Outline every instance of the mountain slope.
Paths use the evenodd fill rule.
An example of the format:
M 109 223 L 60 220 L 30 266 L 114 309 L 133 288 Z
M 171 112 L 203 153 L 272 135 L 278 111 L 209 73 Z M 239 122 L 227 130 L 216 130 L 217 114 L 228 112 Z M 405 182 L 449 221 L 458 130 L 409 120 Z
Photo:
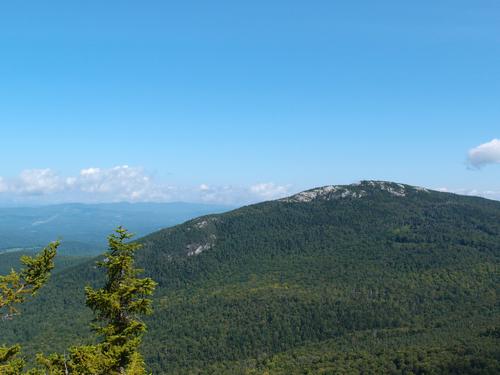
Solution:
M 154 373 L 279 373 L 395 372 L 424 371 L 467 373 L 495 373 L 500 370 L 498 340 L 500 310 L 498 303 L 500 240 L 500 203 L 478 198 L 457 196 L 388 182 L 367 181 L 356 185 L 317 188 L 282 200 L 249 206 L 223 214 L 205 216 L 147 236 L 140 240 L 145 245 L 137 260 L 159 284 L 156 296 L 155 313 L 148 321 L 149 330 L 143 350 Z M 100 280 L 91 262 L 57 275 L 34 303 L 27 307 L 23 318 L 2 326 L 2 336 L 12 341 L 20 338 L 26 342 L 28 350 L 60 350 L 88 335 L 89 312 L 84 310 L 82 284 Z

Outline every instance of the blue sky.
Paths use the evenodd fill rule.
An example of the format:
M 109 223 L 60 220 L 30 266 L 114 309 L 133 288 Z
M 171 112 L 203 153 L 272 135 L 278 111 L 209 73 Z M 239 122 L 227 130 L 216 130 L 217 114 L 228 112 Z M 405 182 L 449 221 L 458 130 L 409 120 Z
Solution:
M 266 199 L 321 185 L 347 183 L 362 179 L 382 179 L 500 198 L 500 145 L 493 140 L 500 138 L 500 3 L 496 1 L 292 1 L 121 1 L 41 1 L 3 2 L 0 9 L 0 202 L 18 201 L 45 202 L 73 200 L 190 200 L 242 202 Z

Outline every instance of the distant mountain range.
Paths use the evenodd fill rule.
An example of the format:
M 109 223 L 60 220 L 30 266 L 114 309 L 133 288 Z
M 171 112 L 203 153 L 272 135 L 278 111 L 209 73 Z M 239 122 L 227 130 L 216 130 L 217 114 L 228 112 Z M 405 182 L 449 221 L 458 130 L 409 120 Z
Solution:
M 106 244 L 106 237 L 117 225 L 124 225 L 139 236 L 145 235 L 154 231 L 177 224 L 198 216 L 226 211 L 232 207 L 219 205 L 179 203 L 110 203 L 108 204 L 67 204 L 32 207 L 14 207 L 0 208 L 0 253 L 8 251 L 45 246 L 48 242 L 58 239 L 62 240 L 61 251 L 66 254 L 77 255 L 97 254 L 102 252 Z
M 500 202 L 433 191 L 391 182 L 365 181 L 358 184 L 317 188 L 284 199 L 248 206 L 225 213 L 205 216 L 154 233 L 139 240 L 145 246 L 138 254 L 138 264 L 159 283 L 155 296 L 155 314 L 147 319 L 148 329 L 143 349 L 149 368 L 156 374 L 491 374 L 500 373 L 500 307 L 498 300 L 500 281 Z M 95 269 L 93 260 L 58 272 L 17 320 L 1 323 L 1 337 L 8 342 L 21 341 L 28 352 L 62 350 L 90 335 L 88 328 L 92 315 L 84 306 L 83 285 L 102 283 L 102 275 Z

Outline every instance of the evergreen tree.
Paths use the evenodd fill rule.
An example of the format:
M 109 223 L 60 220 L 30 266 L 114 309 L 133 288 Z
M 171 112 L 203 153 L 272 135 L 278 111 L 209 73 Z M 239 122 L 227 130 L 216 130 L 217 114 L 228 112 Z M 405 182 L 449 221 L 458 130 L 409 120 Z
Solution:
M 133 235 L 120 226 L 116 232 L 108 237 L 109 251 L 105 253 L 103 261 L 98 262 L 98 266 L 106 270 L 107 280 L 103 288 L 99 289 L 86 288 L 87 305 L 95 312 L 97 321 L 93 326 L 94 330 L 103 339 L 97 345 L 81 346 L 70 349 L 69 359 L 59 354 L 54 354 L 48 357 L 38 356 L 38 361 L 52 374 L 89 374 L 116 375 L 120 374 L 135 375 L 145 374 L 145 363 L 138 349 L 147 326 L 138 317 L 152 312 L 152 300 L 147 297 L 152 295 L 156 284 L 151 278 L 139 278 L 138 275 L 142 270 L 134 268 L 134 254 L 140 248 L 140 244 L 127 242 Z
M 26 256 L 21 257 L 21 262 L 24 267 L 18 272 L 12 270 L 8 275 L 0 276 L 0 314 L 2 320 L 10 320 L 20 313 L 15 306 L 24 302 L 28 296 L 34 296 L 37 292 L 47 281 L 51 271 L 54 267 L 54 259 L 56 255 L 59 242 L 57 241 L 50 244 L 34 257 Z M 0 346 L 0 374 L 10 375 L 11 374 L 20 374 L 25 363 L 22 359 L 15 357 L 20 351 L 20 345 L 15 345 L 10 347 L 4 346 Z

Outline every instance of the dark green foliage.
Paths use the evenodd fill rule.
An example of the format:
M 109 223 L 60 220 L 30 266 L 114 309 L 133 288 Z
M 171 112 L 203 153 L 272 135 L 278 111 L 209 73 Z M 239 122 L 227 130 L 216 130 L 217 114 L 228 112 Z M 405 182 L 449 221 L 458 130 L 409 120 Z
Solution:
M 500 308 L 498 303 L 500 242 L 500 203 L 483 199 L 406 188 L 406 196 L 398 196 L 368 184 L 348 187 L 353 192 L 367 191 L 363 198 L 317 199 L 307 202 L 269 202 L 246 207 L 225 214 L 206 216 L 142 238 L 144 249 L 136 255 L 138 264 L 159 283 L 155 299 L 155 313 L 146 320 L 149 330 L 142 348 L 147 363 L 154 373 L 189 374 L 205 373 L 220 374 L 280 374 L 395 373 L 479 373 L 500 373 L 498 333 L 500 325 Z M 81 311 L 81 284 L 98 285 L 102 280 L 91 262 L 55 276 L 37 300 L 27 306 L 30 325 L 17 320 L 1 325 L 2 335 L 12 342 L 20 336 L 29 351 L 59 349 L 79 343 L 87 334 L 86 326 L 91 317 L 90 311 Z

